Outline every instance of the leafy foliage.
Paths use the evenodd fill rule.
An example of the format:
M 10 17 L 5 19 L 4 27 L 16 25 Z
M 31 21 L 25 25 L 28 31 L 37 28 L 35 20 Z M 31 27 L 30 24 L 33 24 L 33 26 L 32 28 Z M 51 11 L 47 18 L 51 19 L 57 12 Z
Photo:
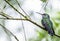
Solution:
M 48 0 L 41 0 L 42 2 L 46 2 Z

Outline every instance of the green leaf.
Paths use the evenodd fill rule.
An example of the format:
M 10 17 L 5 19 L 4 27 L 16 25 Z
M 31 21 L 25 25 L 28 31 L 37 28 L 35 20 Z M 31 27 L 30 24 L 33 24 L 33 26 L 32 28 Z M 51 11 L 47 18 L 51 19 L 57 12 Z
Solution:
M 47 0 L 40 0 L 43 2 L 47 2 Z

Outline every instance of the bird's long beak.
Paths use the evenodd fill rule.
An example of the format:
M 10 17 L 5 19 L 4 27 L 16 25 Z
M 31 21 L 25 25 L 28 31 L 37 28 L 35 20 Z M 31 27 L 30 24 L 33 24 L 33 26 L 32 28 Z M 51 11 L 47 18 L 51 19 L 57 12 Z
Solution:
M 36 12 L 37 13 L 41 15 L 44 15 L 42 13 Z

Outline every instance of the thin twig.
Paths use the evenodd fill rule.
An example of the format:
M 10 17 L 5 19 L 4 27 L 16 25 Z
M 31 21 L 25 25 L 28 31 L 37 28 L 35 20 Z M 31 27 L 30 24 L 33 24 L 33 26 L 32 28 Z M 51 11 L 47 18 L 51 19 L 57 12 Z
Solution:
M 42 5 L 42 6 L 40 10 L 41 13 L 43 9 L 45 11 L 46 11 L 46 7 L 48 3 L 48 0 L 43 4 Z M 42 12 L 45 13 L 47 12 Z
M 27 19 L 23 19 L 17 18 L 8 18 L 10 19 L 4 18 L 0 18 L 0 19 L 11 20 L 25 20 L 30 22 L 41 28 L 45 30 L 46 29 L 42 27 L 35 22 L 31 20 Z
M 25 18 L 28 18 L 26 16 L 21 13 L 10 3 L 6 0 L 3 0 L 10 5 L 13 9 Z
M 24 20 L 28 21 L 41 28 L 45 30 L 46 29 L 42 27 L 35 22 L 31 20 L 27 19 L 23 19 L 17 18 L 8 18 L 10 19 L 4 18 L 0 18 L 0 19 L 11 20 Z
M 3 12 L 0 12 L 3 14 L 7 16 L 12 18 L 13 17 Z
M 55 34 L 54 33 L 55 36 L 60 38 L 60 36 Z
M 20 8 L 27 16 L 27 18 L 28 16 L 30 20 L 31 18 L 30 17 L 23 9 L 20 5 L 18 1 L 16 0 L 17 3 Z
M 35 25 L 44 30 L 46 30 L 46 29 L 35 22 L 31 20 L 27 19 L 28 21 Z
M 23 30 L 24 34 L 24 37 L 25 41 L 27 41 L 25 30 L 24 25 L 22 19 L 21 21 Z M 22 16 L 19 17 L 22 18 Z
M 25 40 L 26 41 L 27 41 L 25 30 L 24 25 L 22 20 L 21 19 L 23 29 Z
M 45 5 L 44 8 L 45 12 L 46 11 L 46 7 L 48 3 L 48 0 L 47 1 L 44 5 Z
M 1 15 L 7 18 L 8 19 L 13 17 L 9 15 L 8 15 L 3 12 L 0 12 L 0 16 Z
M 3 14 L 0 14 L 1 15 L 7 18 L 8 20 L 9 18 Z
M 0 18 L 0 19 L 9 20 L 26 20 L 28 19 L 24 19 L 16 18 L 8 18 L 10 19 L 4 18 Z
M 19 41 L 17 37 L 10 31 L 4 26 L 1 24 L 0 23 L 0 27 L 1 25 L 6 33 L 8 31 L 13 37 L 14 35 L 14 38 L 18 41 Z

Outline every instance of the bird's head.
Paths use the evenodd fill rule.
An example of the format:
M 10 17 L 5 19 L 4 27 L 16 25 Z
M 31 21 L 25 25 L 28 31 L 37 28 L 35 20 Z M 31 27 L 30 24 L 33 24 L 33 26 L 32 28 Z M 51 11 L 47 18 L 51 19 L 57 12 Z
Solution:
M 45 14 L 41 14 L 43 18 L 50 18 L 50 16 L 49 15 L 44 13 Z
M 42 18 L 49 18 L 51 17 L 47 14 L 46 13 L 42 14 L 37 12 L 38 14 L 42 15 Z

